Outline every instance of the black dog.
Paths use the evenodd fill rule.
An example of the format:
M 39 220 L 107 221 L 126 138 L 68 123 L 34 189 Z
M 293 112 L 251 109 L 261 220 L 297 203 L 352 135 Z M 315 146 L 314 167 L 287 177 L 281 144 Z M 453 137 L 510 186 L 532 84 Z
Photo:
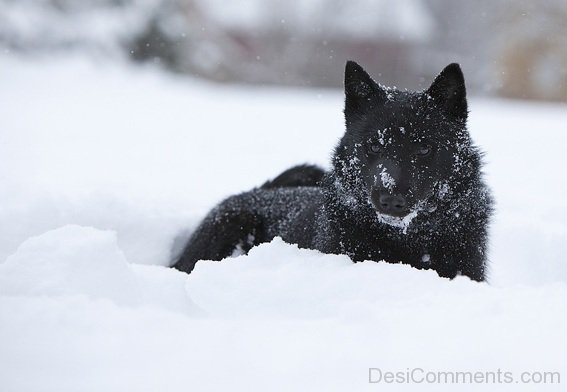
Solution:
M 429 89 L 421 92 L 402 91 L 378 85 L 356 62 L 347 62 L 345 73 L 345 106 L 346 132 L 336 148 L 332 161 L 332 170 L 326 173 L 314 166 L 301 166 L 290 169 L 261 187 L 226 199 L 210 212 L 191 237 L 182 256 L 174 267 L 190 273 L 199 259 L 220 260 L 237 252 L 244 253 L 254 246 L 280 236 L 287 242 L 328 253 L 347 254 L 355 261 L 369 260 L 406 263 L 418 268 L 435 269 L 440 276 L 452 278 L 460 273 L 480 282 L 485 279 L 487 230 L 493 202 L 481 176 L 481 155 L 470 139 L 466 126 L 468 112 L 464 79 L 459 64 L 450 64 L 437 77 Z

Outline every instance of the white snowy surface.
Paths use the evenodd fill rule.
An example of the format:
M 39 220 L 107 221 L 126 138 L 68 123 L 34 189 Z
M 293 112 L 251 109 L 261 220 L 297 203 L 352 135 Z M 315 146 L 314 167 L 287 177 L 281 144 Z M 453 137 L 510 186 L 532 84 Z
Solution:
M 0 391 L 310 391 L 425 390 L 430 391 L 563 390 L 567 377 L 565 330 L 567 326 L 567 175 L 564 170 L 567 106 L 479 100 L 471 100 L 470 128 L 474 139 L 486 150 L 486 174 L 498 204 L 491 235 L 489 283 L 475 283 L 463 277 L 450 281 L 409 266 L 370 262 L 352 264 L 346 256 L 324 255 L 275 240 L 251 250 L 250 254 L 219 262 L 200 262 L 191 276 L 166 268 L 200 218 L 221 198 L 259 184 L 295 163 L 309 162 L 326 165 L 335 142 L 343 131 L 341 92 L 221 87 L 120 64 L 93 64 L 77 59 L 30 62 L 3 56 L 0 65 Z M 561 371 L 562 385 L 523 384 L 491 385 L 368 384 L 368 368 L 394 371 L 420 367 L 428 371 L 514 371 Z

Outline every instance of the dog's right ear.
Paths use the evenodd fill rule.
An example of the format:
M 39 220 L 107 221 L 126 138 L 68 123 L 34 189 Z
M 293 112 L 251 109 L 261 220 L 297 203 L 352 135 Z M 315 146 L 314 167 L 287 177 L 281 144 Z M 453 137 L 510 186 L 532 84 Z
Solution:
M 458 63 L 453 63 L 445 67 L 437 77 L 426 92 L 454 118 L 466 120 L 467 116 L 467 104 L 465 82 L 461 68 Z
M 347 61 L 345 68 L 345 77 L 344 81 L 345 91 L 345 110 L 356 110 L 361 108 L 375 96 L 383 97 L 384 93 L 377 83 L 373 81 L 369 75 L 360 65 L 353 61 Z

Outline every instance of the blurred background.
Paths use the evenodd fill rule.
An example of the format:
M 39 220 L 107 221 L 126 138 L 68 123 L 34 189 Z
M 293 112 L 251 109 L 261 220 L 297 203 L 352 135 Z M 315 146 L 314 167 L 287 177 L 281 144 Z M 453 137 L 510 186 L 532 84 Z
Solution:
M 0 0 L 0 51 L 29 57 L 48 56 L 77 51 L 101 58 L 114 57 L 134 62 L 158 64 L 164 71 L 190 75 L 223 83 L 281 85 L 341 88 L 344 63 L 348 59 L 355 59 L 383 84 L 412 89 L 425 88 L 442 67 L 451 62 L 462 63 L 471 94 L 533 100 L 567 101 L 567 0 L 479 0 L 472 2 L 445 0 L 232 0 Z

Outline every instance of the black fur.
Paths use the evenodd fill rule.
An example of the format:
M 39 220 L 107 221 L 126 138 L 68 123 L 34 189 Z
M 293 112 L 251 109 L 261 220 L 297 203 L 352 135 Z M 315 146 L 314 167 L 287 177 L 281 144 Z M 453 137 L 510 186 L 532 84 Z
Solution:
M 466 129 L 467 109 L 466 93 L 463 75 L 457 63 L 446 66 L 427 91 L 409 92 L 379 86 L 357 63 L 348 61 L 345 72 L 345 110 L 346 132 L 334 152 L 331 171 L 322 176 L 322 170 L 308 165 L 292 168 L 261 187 L 226 199 L 209 213 L 191 237 L 182 256 L 174 267 L 190 273 L 199 259 L 220 260 L 236 252 L 246 252 L 253 246 L 280 236 L 287 242 L 328 253 L 347 254 L 355 261 L 369 260 L 406 263 L 418 268 L 435 269 L 440 276 L 452 278 L 460 273 L 478 281 L 485 280 L 487 229 L 492 209 L 492 201 L 488 190 L 481 177 L 481 155 L 472 142 Z
M 319 186 L 325 173 L 323 169 L 313 165 L 299 165 L 286 170 L 274 179 L 266 182 L 260 187 L 264 189 L 283 187 L 312 186 Z

